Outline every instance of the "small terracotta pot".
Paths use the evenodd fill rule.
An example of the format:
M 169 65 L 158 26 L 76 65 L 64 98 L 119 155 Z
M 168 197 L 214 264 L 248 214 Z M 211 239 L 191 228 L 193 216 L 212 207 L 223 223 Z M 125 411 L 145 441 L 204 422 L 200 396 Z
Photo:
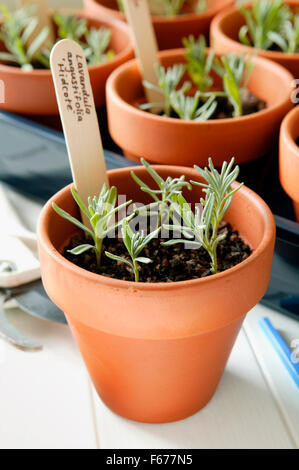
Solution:
M 194 34 L 196 37 L 203 33 L 208 38 L 210 24 L 214 16 L 224 8 L 232 4 L 234 0 L 208 0 L 208 10 L 202 14 L 188 13 L 178 15 L 173 18 L 162 16 L 153 16 L 153 24 L 160 50 L 167 49 L 177 48 L 182 46 L 182 38 Z M 116 0 L 84 0 L 84 7 L 87 12 L 98 18 L 117 18 L 125 21 L 125 15 L 119 12 Z
M 128 158 L 137 160 L 141 157 L 155 163 L 179 165 L 206 165 L 209 157 L 213 158 L 214 164 L 220 166 L 224 160 L 230 159 L 233 155 L 238 163 L 253 160 L 266 154 L 273 145 L 273 136 L 278 132 L 281 121 L 285 114 L 294 106 L 290 100 L 292 76 L 289 72 L 277 64 L 261 58 L 256 58 L 256 63 L 248 87 L 256 95 L 267 103 L 267 108 L 263 111 L 239 118 L 233 118 L 213 120 L 202 122 L 187 121 L 179 119 L 162 117 L 139 109 L 136 104 L 145 99 L 138 64 L 136 60 L 131 61 L 117 69 L 109 78 L 107 85 L 107 106 L 109 130 L 112 138 L 121 147 Z M 184 49 L 160 52 L 161 63 L 167 67 L 177 63 L 185 62 L 184 57 Z M 219 77 L 214 76 L 216 85 L 220 85 Z
M 293 54 L 287 54 L 282 52 L 278 52 L 258 49 L 244 45 L 238 40 L 238 34 L 240 29 L 245 23 L 245 19 L 237 7 L 231 7 L 218 14 L 213 20 L 211 24 L 210 36 L 215 48 L 216 52 L 221 53 L 241 51 L 245 53 L 254 54 L 257 50 L 258 55 L 271 60 L 285 67 L 297 78 L 299 78 L 299 53 Z M 284 2 L 290 6 L 297 7 L 299 6 L 298 0 L 289 0 Z
M 78 217 L 78 211 L 70 192 L 70 187 L 66 187 L 52 198 L 43 209 L 39 222 L 38 239 L 43 282 L 49 296 L 65 313 L 98 394 L 108 407 L 118 414 L 137 421 L 156 423 L 175 421 L 196 413 L 211 399 L 219 382 L 245 315 L 261 298 L 267 289 L 271 268 L 275 234 L 275 226 L 272 213 L 262 199 L 246 187 L 237 192 L 226 218 L 253 249 L 253 253 L 243 262 L 227 271 L 207 278 L 173 283 L 137 283 L 108 278 L 87 271 L 66 260 L 59 251 L 74 231 L 74 227 L 56 214 L 51 205 L 53 201 L 70 213 Z M 110 183 L 117 187 L 120 195 L 125 194 L 128 198 L 144 203 L 149 202 L 147 194 L 141 192 L 131 179 L 130 168 L 108 171 Z M 198 173 L 189 168 L 160 166 L 155 168 L 164 178 L 168 176 L 177 177 L 184 173 L 188 179 L 200 179 Z M 136 174 L 150 185 L 150 178 L 143 167 L 133 167 Z M 188 196 L 194 203 L 200 200 L 201 192 L 198 186 Z
M 58 109 L 51 72 L 50 70 L 36 70 L 24 72 L 21 68 L 2 64 L 0 64 L 0 79 L 4 84 L 4 103 L 0 103 L 0 109 L 23 114 L 40 115 L 59 115 Z M 116 52 L 116 56 L 111 60 L 105 63 L 89 67 L 90 78 L 96 106 L 101 108 L 105 103 L 105 86 L 107 78 L 115 68 L 134 57 L 133 48 L 128 28 L 123 22 L 111 19 L 99 20 L 85 13 L 73 13 L 79 17 L 87 18 L 90 26 L 98 28 L 104 26 L 110 29 L 112 33 L 110 47 Z
M 286 192 L 291 198 L 293 200 L 296 217 L 299 223 L 299 148 L 295 141 L 299 138 L 299 106 L 298 106 L 290 112 L 285 118 L 282 123 L 280 134 L 280 157 L 279 161 L 280 175 L 280 180 L 283 187 Z

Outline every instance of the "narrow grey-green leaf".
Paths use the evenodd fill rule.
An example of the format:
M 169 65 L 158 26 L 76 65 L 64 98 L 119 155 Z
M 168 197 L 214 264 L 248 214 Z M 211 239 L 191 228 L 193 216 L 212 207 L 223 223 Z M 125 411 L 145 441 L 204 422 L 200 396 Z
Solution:
M 53 201 L 52 206 L 56 213 L 76 226 L 87 233 L 94 239 L 94 234 L 92 231 L 79 221 L 65 211 L 57 206 L 55 202 L 54 203 Z
M 88 244 L 82 244 L 84 245 L 80 245 L 71 250 L 66 250 L 70 253 L 74 255 L 80 255 L 87 251 L 91 249 L 94 249 L 95 251 L 95 246 Z
M 121 257 L 110 253 L 106 251 L 105 254 L 108 258 L 112 259 L 112 260 L 124 263 L 128 265 L 133 269 L 133 265 L 127 260 Z
M 152 260 L 148 258 L 144 257 L 139 257 L 134 260 L 140 263 L 148 264 L 152 263 Z

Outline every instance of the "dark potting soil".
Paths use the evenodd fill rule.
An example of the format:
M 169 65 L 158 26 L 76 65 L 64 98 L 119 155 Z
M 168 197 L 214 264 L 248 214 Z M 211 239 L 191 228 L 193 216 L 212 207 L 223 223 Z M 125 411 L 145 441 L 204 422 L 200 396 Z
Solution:
M 140 282 L 171 282 L 188 280 L 202 278 L 212 275 L 210 268 L 210 258 L 207 252 L 203 248 L 195 249 L 190 249 L 186 248 L 185 244 L 178 244 L 171 247 L 162 246 L 160 242 L 166 240 L 160 239 L 153 239 L 139 256 L 145 256 L 151 259 L 153 263 L 147 264 L 140 264 Z M 64 257 L 75 264 L 89 271 L 113 278 L 129 281 L 134 281 L 134 276 L 132 270 L 129 266 L 124 263 L 114 261 L 106 257 L 105 252 L 106 251 L 129 260 L 130 259 L 122 240 L 117 238 L 105 238 L 103 245 L 103 251 L 101 263 L 101 267 L 97 268 L 94 250 L 90 250 L 78 256 L 74 256 L 68 251 L 83 243 L 90 242 L 83 233 L 73 236 L 68 246 L 65 247 L 63 253 Z M 239 236 L 238 232 L 231 227 L 227 222 L 222 222 L 219 229 L 220 234 L 226 233 L 226 238 L 219 243 L 217 254 L 219 271 L 224 271 L 238 264 L 247 258 L 252 252 L 250 248 Z
M 247 89 L 242 89 L 242 103 L 243 115 L 249 115 L 260 111 L 266 108 L 266 103 L 258 98 Z M 218 105 L 214 113 L 210 119 L 218 119 L 233 118 L 233 107 L 227 98 L 217 97 Z

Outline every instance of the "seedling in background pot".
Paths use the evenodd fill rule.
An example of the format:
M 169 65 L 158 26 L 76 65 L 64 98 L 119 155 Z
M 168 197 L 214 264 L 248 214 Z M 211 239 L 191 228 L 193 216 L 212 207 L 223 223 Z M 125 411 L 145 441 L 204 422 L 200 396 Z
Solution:
M 194 184 L 202 187 L 207 196 L 200 201 L 203 207 L 197 207 L 194 214 L 188 203 L 182 195 L 178 195 L 173 205 L 174 210 L 179 214 L 186 226 L 176 225 L 171 225 L 164 227 L 170 230 L 179 231 L 188 235 L 188 239 L 174 239 L 163 243 L 164 246 L 171 246 L 180 243 L 187 243 L 197 248 L 201 246 L 208 252 L 211 259 L 211 272 L 215 274 L 218 272 L 217 253 L 218 244 L 225 238 L 225 234 L 218 235 L 220 222 L 221 222 L 232 201 L 233 194 L 241 188 L 243 183 L 233 190 L 231 186 L 237 179 L 239 172 L 239 167 L 237 166 L 232 170 L 234 159 L 228 164 L 224 162 L 220 174 L 214 167 L 211 159 L 209 159 L 209 168 L 202 169 L 197 166 L 194 167 L 206 181 L 208 183 L 191 182 Z
M 0 9 L 3 16 L 3 22 L 0 26 L 0 43 L 2 42 L 8 51 L 0 52 L 0 61 L 5 63 L 17 65 L 26 71 L 36 68 L 41 69 L 50 69 L 50 54 L 55 42 L 50 36 L 48 27 L 44 27 L 36 36 L 34 40 L 28 43 L 29 39 L 39 26 L 38 19 L 35 15 L 36 7 L 32 6 L 21 8 L 11 13 L 3 4 Z M 94 28 L 89 29 L 87 20 L 82 18 L 77 18 L 74 16 L 55 13 L 52 20 L 57 27 L 57 40 L 64 39 L 71 39 L 80 44 L 84 52 L 88 65 L 95 65 L 112 59 L 115 54 L 111 49 L 107 51 L 111 38 L 111 32 L 109 29 L 102 27 L 98 29 Z
M 185 95 L 191 90 L 192 85 L 189 81 L 185 81 L 179 89 L 177 88 L 185 72 L 185 68 L 183 64 L 176 64 L 166 70 L 164 67 L 156 64 L 155 68 L 158 78 L 159 87 L 156 86 L 146 81 L 143 82 L 144 86 L 148 88 L 154 89 L 164 96 L 164 116 L 171 117 L 172 113 L 176 113 L 179 118 L 187 120 L 204 121 L 210 118 L 214 112 L 217 106 L 215 99 L 219 93 L 209 93 L 203 94 L 199 91 L 196 92 L 194 96 Z M 163 106 L 163 103 L 146 103 L 139 106 L 144 110 L 150 109 L 156 106 Z
M 251 8 L 240 4 L 239 8 L 247 23 L 241 27 L 239 33 L 239 41 L 248 46 L 253 46 L 259 49 L 269 50 L 274 45 L 278 46 L 283 51 L 293 53 L 297 51 L 298 45 L 298 13 L 293 13 L 289 6 L 284 4 L 284 0 L 254 0 Z
M 150 11 L 152 15 L 160 15 L 170 17 L 176 16 L 176 15 L 180 14 L 184 6 L 187 2 L 187 0 L 148 0 Z M 207 8 L 207 0 L 196 0 L 194 8 L 194 12 L 199 13 L 204 13 Z M 118 7 L 121 12 L 124 12 L 124 7 L 123 0 L 117 0 Z
M 3 22 L 0 28 L 0 40 L 5 46 L 8 52 L 0 52 L 0 60 L 7 63 L 17 64 L 25 70 L 33 70 L 32 62 L 34 59 L 42 63 L 43 61 L 43 54 L 39 50 L 41 45 L 44 44 L 48 36 L 48 30 L 45 26 L 42 30 L 31 44 L 32 45 L 27 46 L 27 41 L 37 26 L 38 20 L 35 16 L 34 18 L 35 6 L 19 9 L 13 13 L 10 12 L 5 5 L 1 5 L 0 10 L 3 17 Z
M 213 64 L 215 54 L 212 48 L 208 54 L 206 40 L 204 36 L 200 36 L 197 41 L 192 35 L 187 38 L 183 38 L 183 44 L 187 51 L 185 55 L 187 62 L 186 68 L 193 82 L 197 87 L 199 91 L 204 92 L 208 91 L 213 84 L 213 79 L 211 75 Z
M 17 0 L 17 4 L 18 8 L 27 8 L 34 7 L 34 15 L 36 23 L 35 26 L 26 40 L 26 46 L 27 48 L 33 44 L 42 31 L 46 30 L 48 32 L 45 36 L 44 42 L 40 43 L 39 49 L 37 49 L 37 53 L 42 51 L 48 44 L 54 44 L 56 36 L 53 23 L 49 14 L 47 0 Z
M 127 249 L 131 259 L 131 261 L 126 260 L 126 259 L 108 252 L 105 252 L 106 256 L 111 259 L 120 262 L 127 264 L 131 267 L 134 273 L 135 281 L 139 283 L 139 275 L 138 264 L 141 263 L 148 264 L 152 262 L 152 260 L 148 258 L 139 256 L 144 248 L 147 246 L 152 239 L 157 237 L 161 229 L 160 227 L 154 231 L 146 236 L 143 231 L 139 232 L 133 232 L 129 224 L 129 219 L 124 219 L 122 223 L 122 234 L 124 243 Z
M 97 264 L 100 267 L 101 261 L 103 239 L 111 232 L 115 231 L 122 224 L 122 220 L 115 222 L 115 215 L 122 209 L 128 206 L 133 201 L 129 201 L 118 206 L 116 206 L 117 196 L 117 190 L 114 186 L 109 189 L 105 183 L 98 198 L 97 197 L 89 198 L 87 208 L 73 187 L 71 189 L 72 194 L 78 206 L 90 221 L 91 228 L 89 228 L 81 222 L 60 208 L 54 203 L 52 205 L 57 214 L 69 221 L 82 230 L 93 239 L 94 244 L 81 244 L 69 252 L 74 255 L 79 255 L 89 250 L 94 250 L 96 254 Z
M 202 121 L 206 121 L 212 116 L 215 111 L 217 107 L 216 95 L 213 95 L 208 98 L 207 101 L 200 105 L 200 101 L 202 97 L 201 91 L 197 91 L 194 96 L 186 96 L 183 89 L 177 91 L 173 91 L 170 96 L 170 102 L 172 108 L 180 118 L 185 120 Z
M 112 59 L 115 55 L 114 51 L 110 50 L 106 51 L 111 41 L 111 31 L 104 27 L 98 28 L 100 29 L 92 28 L 88 29 L 88 24 L 86 18 L 77 18 L 73 16 L 60 14 L 56 13 L 53 18 L 54 22 L 58 27 L 58 37 L 62 39 L 72 39 L 79 43 L 83 49 L 88 65 L 95 65 Z
M 164 103 L 163 101 L 155 103 L 147 103 L 140 105 L 140 108 L 144 110 L 150 109 L 155 106 L 163 108 L 165 116 L 170 117 L 171 113 L 171 96 L 172 92 L 176 90 L 184 74 L 184 66 L 181 64 L 176 64 L 172 67 L 166 68 L 158 64 L 154 64 L 154 68 L 158 79 L 158 86 L 147 81 L 148 80 L 143 80 L 143 85 L 147 88 L 155 91 L 164 97 Z M 190 89 L 190 82 L 185 82 L 181 88 L 185 91 Z
M 291 54 L 298 53 L 299 51 L 299 13 L 294 18 L 293 22 L 286 20 L 280 33 L 272 31 L 269 33 L 269 37 L 283 52 Z
M 253 68 L 252 64 L 249 60 L 245 60 L 244 56 L 238 56 L 231 54 L 223 55 L 220 60 L 216 58 L 212 47 L 208 54 L 205 37 L 201 35 L 196 41 L 193 36 L 183 39 L 183 44 L 187 50 L 185 57 L 187 61 L 186 68 L 193 82 L 204 95 L 214 97 L 222 97 L 226 96 L 234 107 L 234 117 L 238 117 L 242 115 L 242 88 L 246 88 Z M 213 84 L 213 79 L 211 74 L 213 70 L 223 78 L 223 85 L 224 93 L 218 92 L 207 93 Z M 212 115 L 216 108 L 217 104 L 213 99 L 213 106 L 210 107 L 208 114 L 204 114 L 204 118 L 198 120 L 208 120 Z M 182 116 L 178 113 L 181 118 Z
M 240 117 L 243 113 L 243 96 L 251 75 L 254 65 L 252 61 L 242 55 L 229 54 L 221 56 L 221 59 L 216 58 L 213 49 L 207 54 L 206 41 L 202 35 L 197 41 L 191 36 L 183 41 L 187 51 L 185 56 L 187 64 L 177 64 L 167 69 L 156 64 L 155 68 L 158 79 L 158 86 L 147 81 L 143 82 L 144 86 L 164 96 L 164 117 L 176 117 L 184 120 L 205 121 L 212 119 L 219 103 L 219 99 L 225 98 L 233 107 L 233 117 Z M 209 90 L 213 84 L 212 71 L 216 72 L 222 79 L 223 83 L 222 90 Z M 162 103 L 151 102 L 140 105 L 140 109 L 149 110 L 156 106 L 163 107 Z M 192 82 L 186 81 L 179 87 L 181 81 L 186 70 L 197 90 L 193 91 Z
M 246 89 L 248 83 L 254 66 L 252 62 L 247 58 L 245 59 L 244 55 L 227 54 L 229 55 L 221 55 L 221 61 L 216 58 L 213 66 L 215 70 L 223 79 L 223 86 L 228 98 L 234 109 L 233 117 L 239 117 L 243 115 L 242 102 L 242 90 Z

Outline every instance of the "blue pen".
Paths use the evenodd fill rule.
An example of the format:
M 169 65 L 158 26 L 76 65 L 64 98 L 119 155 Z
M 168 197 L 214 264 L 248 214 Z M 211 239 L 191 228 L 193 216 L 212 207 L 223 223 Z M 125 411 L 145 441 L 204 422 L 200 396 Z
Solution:
M 298 388 L 299 388 L 299 364 L 292 355 L 292 352 L 282 337 L 272 324 L 269 318 L 265 317 L 260 319 L 259 324 L 274 348 L 280 357 L 285 366 Z

